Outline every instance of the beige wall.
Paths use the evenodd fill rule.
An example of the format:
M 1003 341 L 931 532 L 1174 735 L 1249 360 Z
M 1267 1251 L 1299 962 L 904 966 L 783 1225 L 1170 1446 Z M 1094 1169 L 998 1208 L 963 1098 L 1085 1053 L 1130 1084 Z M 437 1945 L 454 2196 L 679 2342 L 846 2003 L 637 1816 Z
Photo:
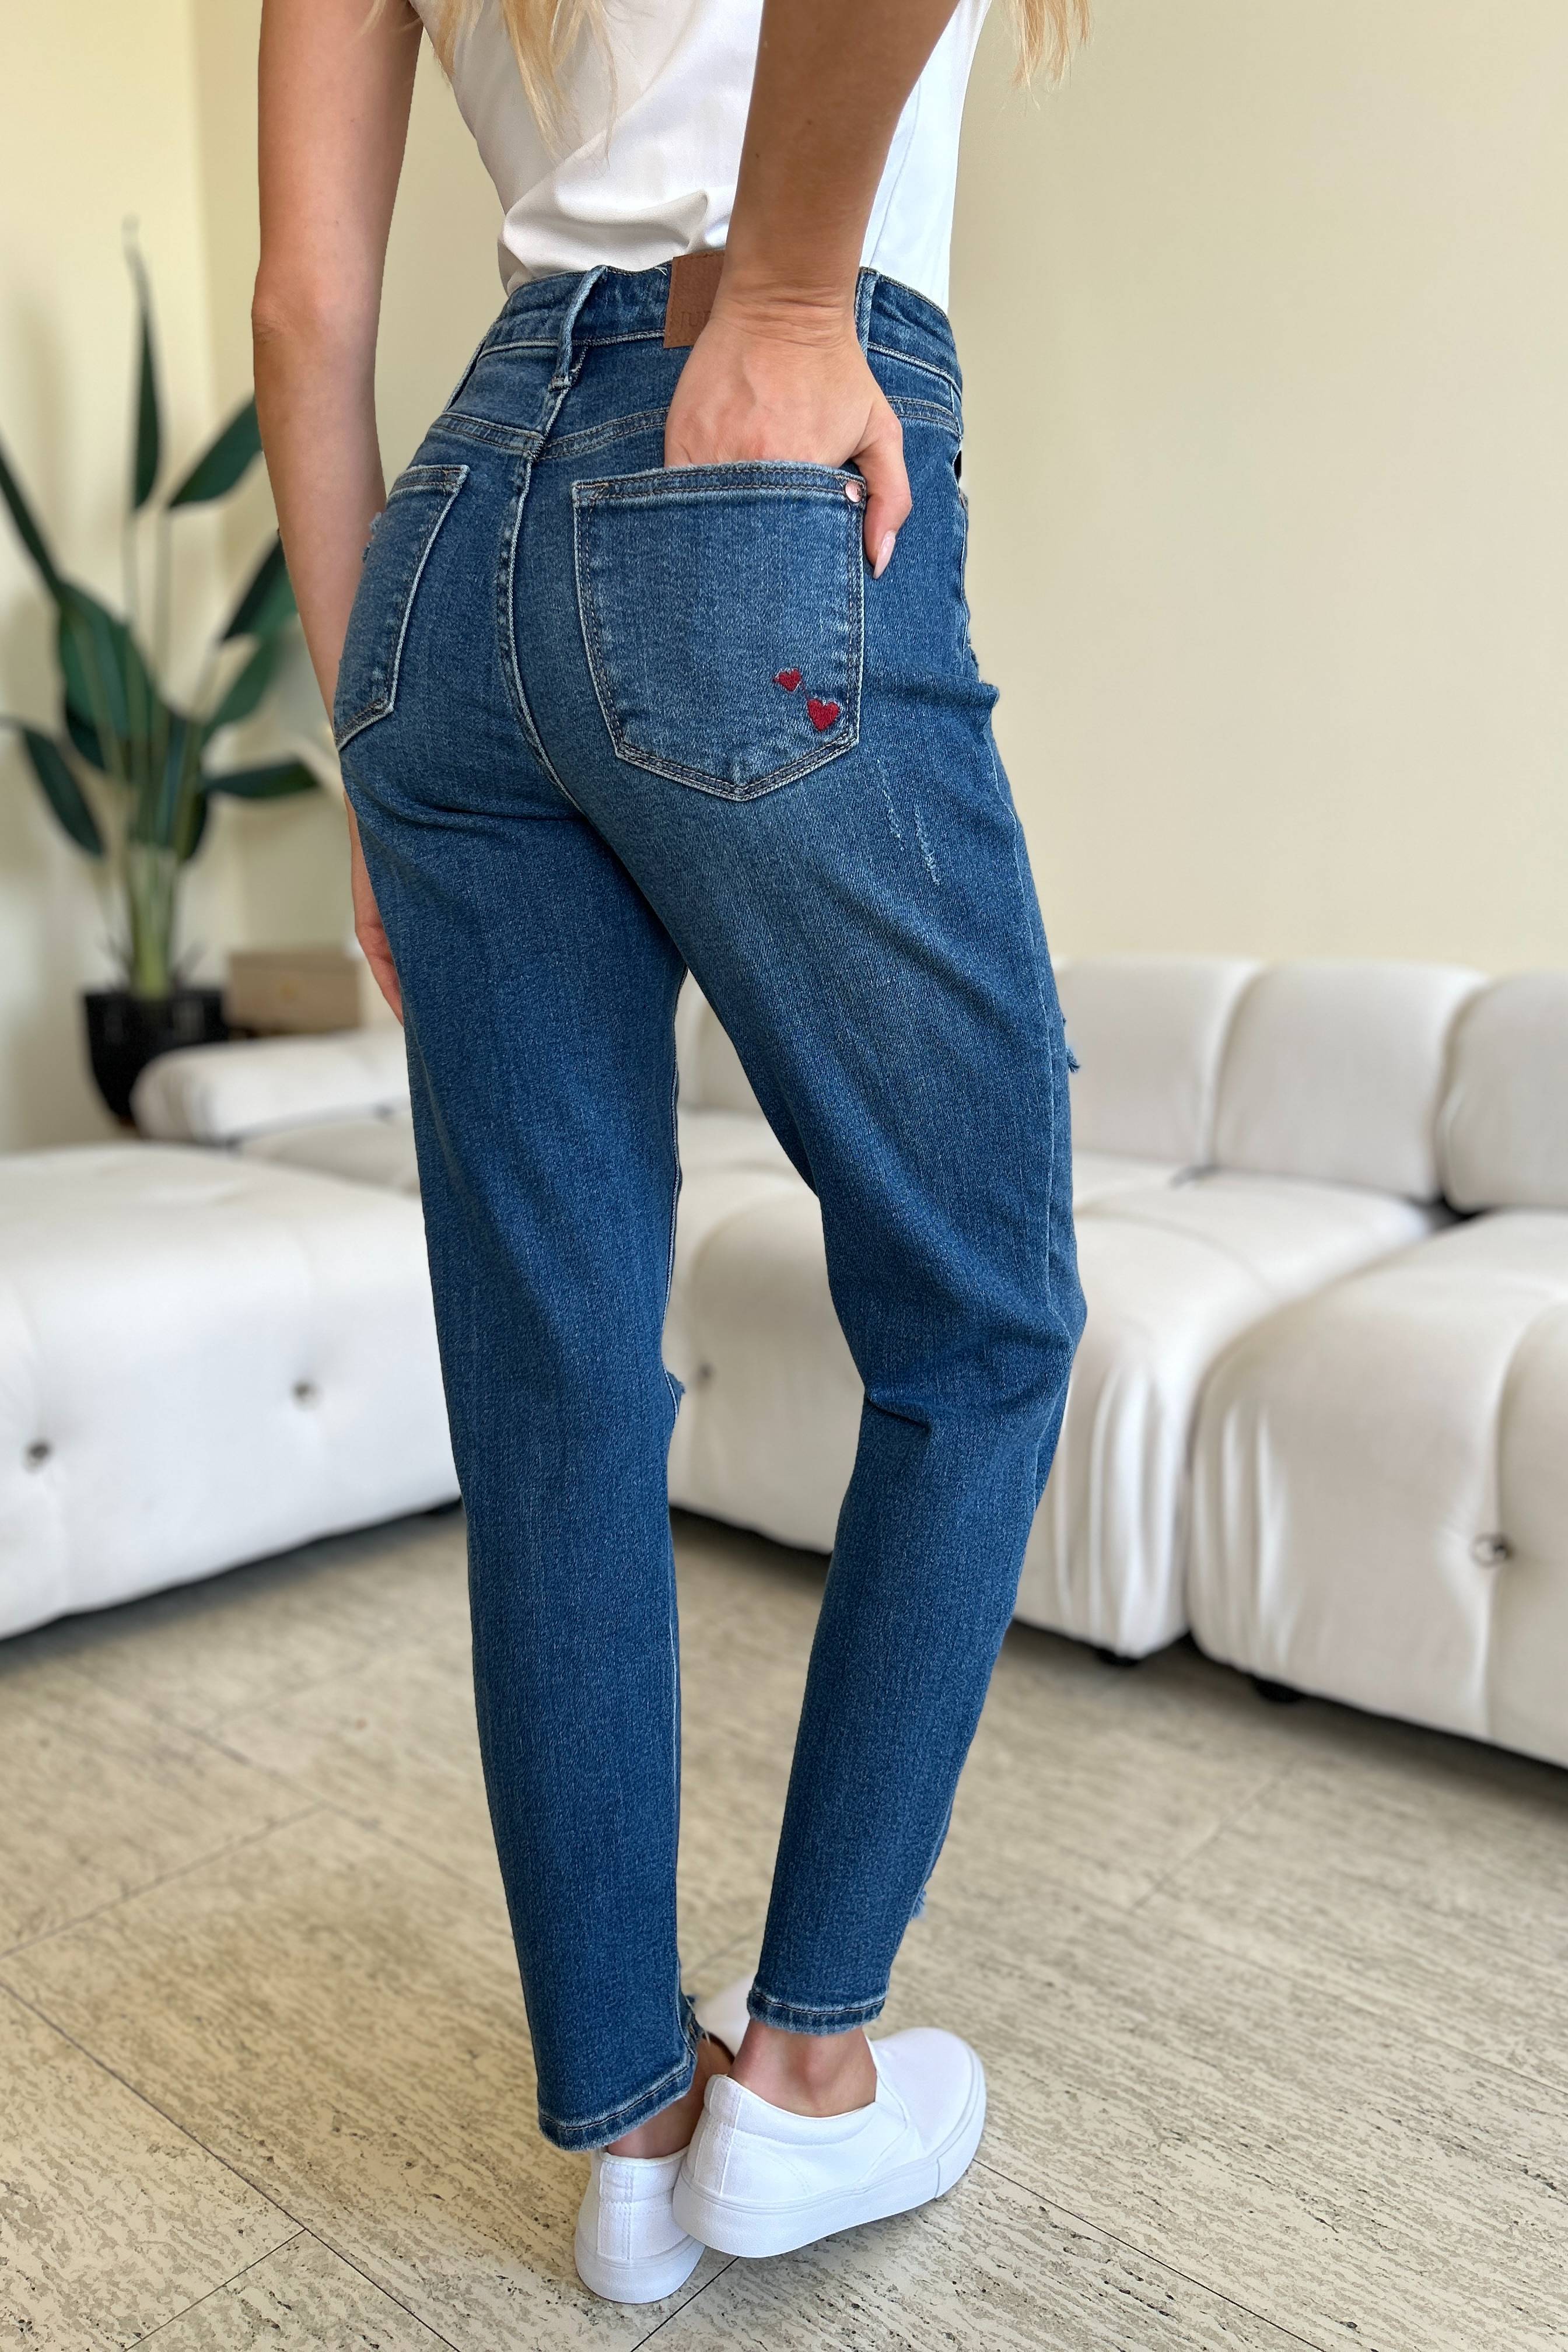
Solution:
M 1001 16 L 987 35 L 968 120 L 952 299 L 968 374 L 975 639 L 1004 695 L 998 722 L 1058 949 L 1182 948 L 1457 957 L 1494 968 L 1568 961 L 1568 443 L 1567 20 L 1559 0 L 1521 0 L 1483 18 L 1458 0 L 1332 0 L 1309 12 L 1271 0 L 1101 0 L 1095 38 L 1064 93 L 1010 98 Z M 0 431 L 32 478 L 70 565 L 112 593 L 132 325 L 118 223 L 134 212 L 157 279 L 174 446 L 191 449 L 248 382 L 247 296 L 255 253 L 253 71 L 258 0 L 63 0 L 11 16 L 0 111 Z M 108 975 L 106 906 L 40 810 L 13 749 L 0 740 L 0 1149 L 103 1131 L 78 1053 L 76 989 Z M 496 303 L 493 200 L 443 84 L 425 65 L 389 267 L 380 386 L 388 465 L 405 459 Z M 188 935 L 211 946 L 342 936 L 347 914 L 338 812 L 328 804 L 226 812 L 193 889 Z M 54 695 L 41 600 L 0 533 L 0 708 L 48 719 Z M 221 538 L 194 517 L 190 643 L 267 527 L 261 482 Z M 320 724 L 303 676 L 288 708 L 296 727 Z
M 1568 11 L 1556 0 L 1481 10 L 1462 0 L 1099 0 L 1096 36 L 1066 89 L 1030 107 L 1005 95 L 1005 47 L 993 25 L 968 114 L 953 304 L 967 373 L 974 635 L 983 663 L 1005 690 L 997 721 L 1058 947 L 1410 955 L 1505 968 L 1568 959 Z
M 8 11 L 0 90 L 0 433 L 46 517 L 62 566 L 120 603 L 119 513 L 126 479 L 133 314 L 121 245 L 121 220 L 135 215 L 156 289 L 169 431 L 176 446 L 192 445 L 212 418 L 212 373 L 187 0 L 145 0 L 132 11 L 85 0 L 56 0 L 56 5 Z M 90 868 L 57 834 L 10 737 L 0 737 L 0 1149 L 105 1132 L 80 1054 L 78 989 L 111 976 L 104 943 L 113 916 Z M 0 710 L 58 724 L 47 606 L 6 522 L 0 521 Z M 237 869 L 218 843 L 193 893 L 192 936 L 224 937 L 237 918 Z M 204 517 L 184 521 L 194 606 L 217 592 L 213 535 Z
M 388 478 L 408 459 L 501 297 L 494 253 L 497 199 L 428 48 L 421 56 L 402 188 L 388 254 L 378 380 L 378 404 Z M 208 233 L 210 328 L 217 382 L 226 405 L 244 396 L 251 379 L 249 303 L 258 255 L 255 79 L 261 0 L 195 0 L 195 53 L 203 211 Z M 293 944 L 343 939 L 350 929 L 345 835 L 335 794 L 276 809 L 239 812 L 244 937 L 258 943 Z M 315 681 L 301 649 L 283 688 L 283 710 L 297 728 L 322 728 Z M 239 542 L 250 549 L 268 522 L 267 484 L 259 473 L 235 519 Z
M 102 0 L 61 0 L 55 7 L 11 12 L 0 105 L 0 435 L 33 487 L 64 563 L 116 604 L 121 602 L 118 527 L 132 380 L 133 311 L 121 250 L 121 221 L 135 215 L 156 286 L 168 443 L 175 461 L 195 450 L 249 387 L 248 302 L 256 250 L 254 75 L 258 0 L 145 0 L 132 11 Z M 10 739 L 0 735 L 0 1150 L 108 1134 L 79 1048 L 79 989 L 112 979 L 115 912 L 100 875 L 59 838 Z M 404 462 L 500 297 L 493 254 L 495 203 L 444 85 L 426 61 L 416 98 L 406 183 L 389 260 L 382 391 L 388 464 Z M 342 939 L 349 925 L 342 827 L 333 796 L 268 809 L 221 808 L 193 874 L 184 935 L 213 978 L 231 945 Z M 260 472 L 222 519 L 182 518 L 181 544 L 194 559 L 176 634 L 187 663 L 271 528 Z M 46 604 L 5 527 L 0 524 L 0 709 L 54 724 L 56 690 Z M 322 739 L 313 682 L 301 657 L 281 697 L 281 731 Z

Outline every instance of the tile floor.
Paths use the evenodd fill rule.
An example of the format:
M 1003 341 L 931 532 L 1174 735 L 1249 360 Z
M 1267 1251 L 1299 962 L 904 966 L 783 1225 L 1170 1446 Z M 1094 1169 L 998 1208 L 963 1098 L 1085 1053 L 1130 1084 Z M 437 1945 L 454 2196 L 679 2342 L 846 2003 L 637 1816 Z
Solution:
M 513 2352 L 579 2344 L 676 2352 L 1562 2352 L 1568 2321 L 1568 1775 L 1318 1704 L 1277 1709 L 1184 1647 L 1129 1673 L 1022 1627 L 1010 1636 L 928 1909 L 901 1957 L 889 2023 L 931 2017 L 968 2032 L 987 2058 L 993 2105 L 980 2161 L 942 2205 L 768 2264 L 704 2263 L 681 2295 L 646 2311 L 596 2305 L 575 2283 L 569 2238 L 584 2168 L 534 2136 L 531 2067 L 471 1736 L 460 1524 L 454 1514 L 376 1531 L 0 1646 L 0 2343 L 64 2352 L 154 2343 L 160 2351 Z M 686 1665 L 685 1945 L 694 1988 L 728 1980 L 753 1958 L 822 1563 L 692 1519 L 679 1522 Z

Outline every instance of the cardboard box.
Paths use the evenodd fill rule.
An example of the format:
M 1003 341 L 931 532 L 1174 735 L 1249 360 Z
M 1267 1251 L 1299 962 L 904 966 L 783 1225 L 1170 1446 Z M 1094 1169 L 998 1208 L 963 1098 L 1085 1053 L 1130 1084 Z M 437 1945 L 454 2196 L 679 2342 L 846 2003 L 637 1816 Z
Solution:
M 230 955 L 225 1013 L 231 1026 L 260 1034 L 312 1034 L 357 1028 L 364 1019 L 364 987 L 370 976 L 363 960 L 335 947 L 236 950 Z

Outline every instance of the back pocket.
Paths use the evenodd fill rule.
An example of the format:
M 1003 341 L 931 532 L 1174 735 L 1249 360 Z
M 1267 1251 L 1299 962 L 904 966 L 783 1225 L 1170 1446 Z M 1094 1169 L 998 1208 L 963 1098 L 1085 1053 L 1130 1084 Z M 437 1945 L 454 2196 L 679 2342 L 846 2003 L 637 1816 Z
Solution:
M 402 655 L 417 588 L 437 534 L 470 469 L 462 465 L 412 465 L 397 478 L 373 528 L 348 627 L 334 695 L 333 730 L 337 748 L 395 708 Z
M 857 472 L 803 464 L 763 462 L 649 471 L 574 485 L 576 583 L 584 639 L 600 707 L 618 759 L 720 797 L 742 802 L 776 789 L 848 751 L 858 740 L 862 657 L 864 481 Z

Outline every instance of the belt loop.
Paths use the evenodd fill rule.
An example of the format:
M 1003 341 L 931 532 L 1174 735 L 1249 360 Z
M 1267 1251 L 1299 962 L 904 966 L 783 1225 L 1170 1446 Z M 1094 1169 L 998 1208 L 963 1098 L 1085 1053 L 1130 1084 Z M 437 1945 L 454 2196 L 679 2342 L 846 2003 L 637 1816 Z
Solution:
M 576 320 L 585 300 L 605 271 L 606 265 L 597 265 L 584 273 L 569 301 L 562 321 L 558 343 L 556 364 L 550 388 L 552 393 L 563 394 L 571 386 L 576 369 L 573 345 Z
M 880 273 L 870 268 L 862 268 L 858 274 L 856 306 L 856 334 L 863 350 L 868 342 L 873 301 Z

